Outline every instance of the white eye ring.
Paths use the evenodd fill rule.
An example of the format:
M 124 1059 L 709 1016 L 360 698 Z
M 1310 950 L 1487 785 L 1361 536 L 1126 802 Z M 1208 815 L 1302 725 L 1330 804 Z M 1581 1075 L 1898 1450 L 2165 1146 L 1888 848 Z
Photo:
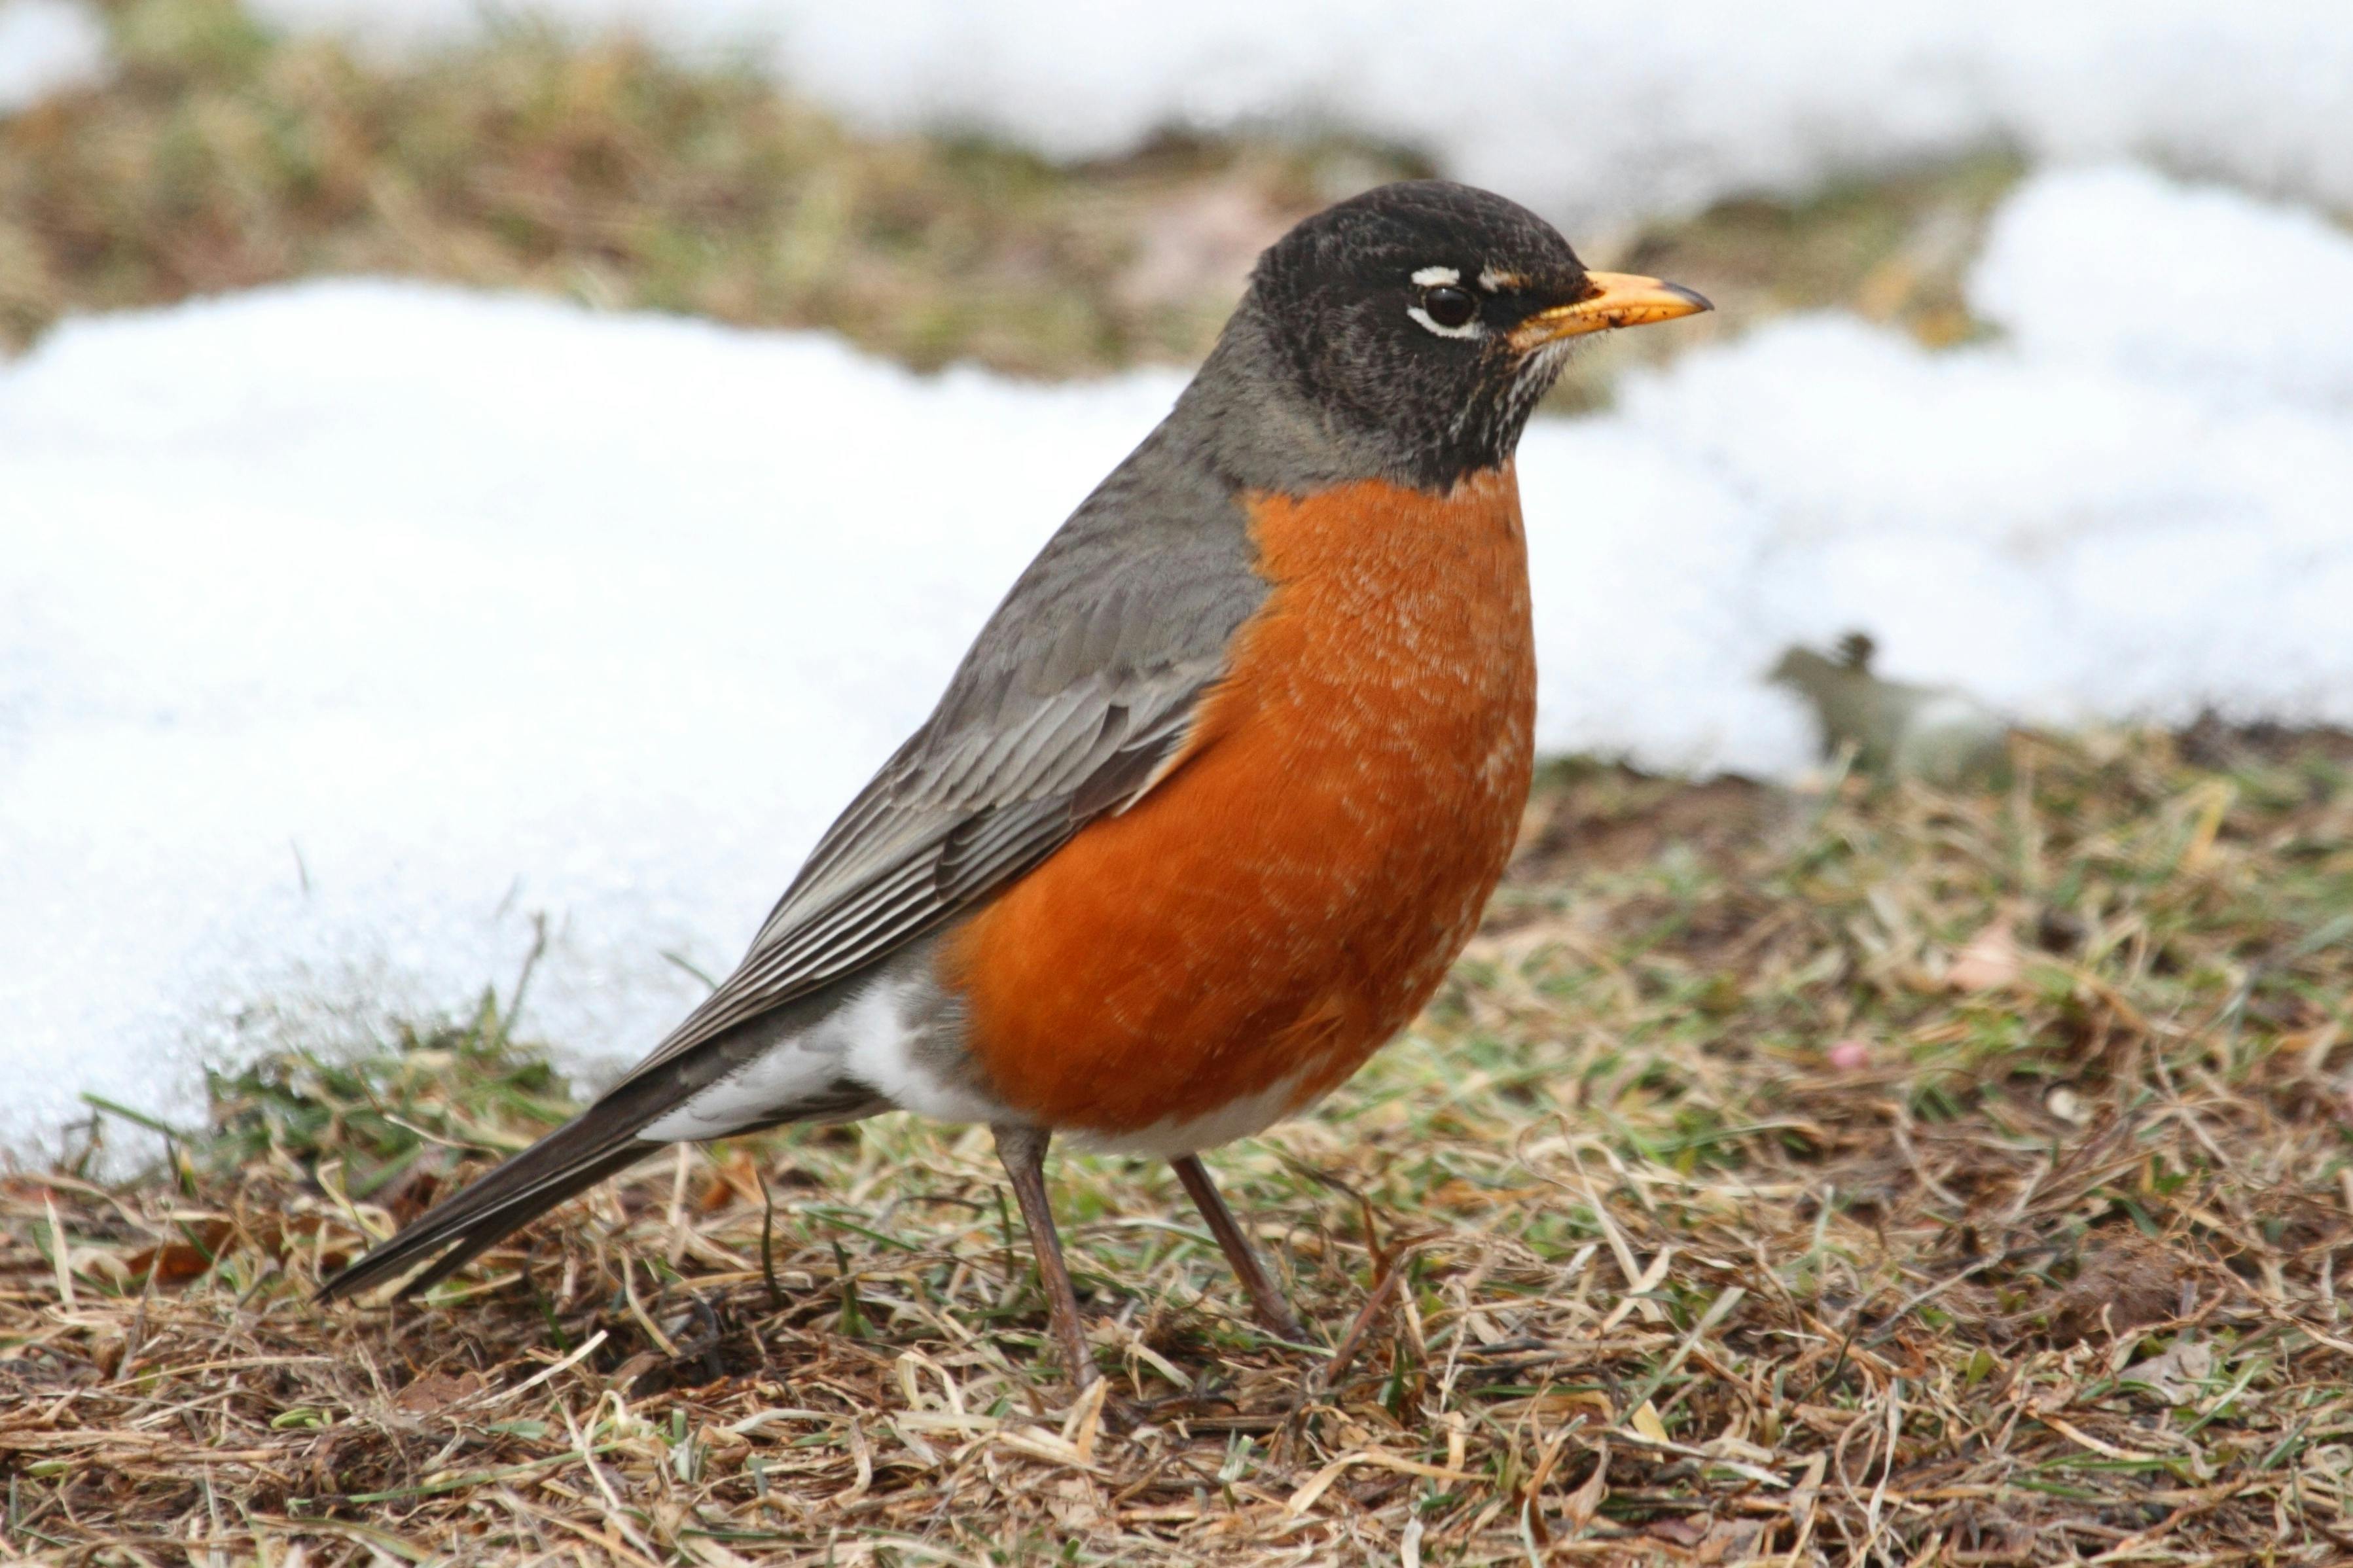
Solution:
M 1478 339 L 1485 335 L 1485 324 L 1476 316 L 1458 326 L 1450 327 L 1436 321 L 1420 305 L 1417 304 L 1408 308 L 1408 316 L 1422 327 L 1437 336 L 1460 340 Z

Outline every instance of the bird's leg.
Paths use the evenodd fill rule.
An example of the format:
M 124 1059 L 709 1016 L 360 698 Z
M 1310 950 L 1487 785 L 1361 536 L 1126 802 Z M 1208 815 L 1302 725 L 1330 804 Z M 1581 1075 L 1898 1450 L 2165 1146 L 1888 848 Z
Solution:
M 1048 1298 L 1052 1329 L 1060 1344 L 1067 1374 L 1075 1389 L 1082 1392 L 1100 1377 L 1081 1322 L 1075 1291 L 1065 1264 L 1044 1180 L 1044 1159 L 1051 1134 L 1037 1128 L 1000 1125 L 993 1128 L 997 1151 L 1007 1172 L 1030 1236 L 1043 1287 Z
M 1272 1277 L 1239 1225 L 1197 1154 L 1173 1158 L 1172 1166 L 1208 1226 L 1251 1301 L 1259 1322 L 1269 1333 L 1293 1343 L 1304 1343 L 1303 1329 Z

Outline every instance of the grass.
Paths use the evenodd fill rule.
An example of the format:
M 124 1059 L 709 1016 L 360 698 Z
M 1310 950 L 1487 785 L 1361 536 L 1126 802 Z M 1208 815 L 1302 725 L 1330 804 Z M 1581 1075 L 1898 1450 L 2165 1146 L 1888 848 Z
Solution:
M 1341 140 L 1209 142 L 1170 136 L 1126 158 L 1064 166 L 973 136 L 862 137 L 749 70 L 686 67 L 623 41 L 575 47 L 526 26 L 402 68 L 366 65 L 330 41 L 275 37 L 227 0 L 111 0 L 105 7 L 120 67 L 113 81 L 0 121 L 0 352 L 23 349 L 65 313 L 149 304 L 323 273 L 385 273 L 562 294 L 595 306 L 683 311 L 743 324 L 824 328 L 920 368 L 968 360 L 1021 374 L 1057 375 L 1199 357 L 1215 336 L 1256 252 L 1299 216 L 1368 184 L 1429 171 L 1409 153 Z M 1602 402 L 1618 370 L 1779 309 L 1845 302 L 1941 342 L 1968 331 L 1957 280 L 1983 216 L 2018 171 L 1993 157 L 1831 192 L 1804 204 L 1737 203 L 1689 221 L 1579 238 L 1592 264 L 1654 267 L 1715 295 L 1725 314 L 1677 334 L 1627 334 L 1582 356 L 1560 395 L 1567 407 Z
M 1165 1168 L 1062 1158 L 1055 1190 L 1110 1396 L 1068 1409 L 1027 1255 L 982 1135 L 896 1117 L 665 1155 L 493 1252 L 417 1308 L 319 1310 L 307 1298 L 321 1273 L 563 1112 L 564 1086 L 487 1004 L 477 1019 L 346 1063 L 282 1056 L 215 1084 L 215 1116 L 153 1180 L 110 1188 L 63 1172 L 9 1180 L 0 1201 L 0 1456 L 12 1547 L 76 1562 L 331 1563 L 515 1560 L 697 1563 L 2342 1562 L 2353 1549 L 2353 1345 L 2334 1269 L 2353 1237 L 2353 746 L 2207 730 L 2019 742 L 2008 793 L 1957 795 L 1851 779 L 1808 795 L 1563 766 L 1538 790 L 1521 855 L 1475 945 L 1425 1018 L 1318 1113 L 1215 1160 L 1324 1342 L 1268 1343 Z
M 747 69 L 687 68 L 625 40 L 575 48 L 521 24 L 485 44 L 397 68 L 366 67 L 331 41 L 275 37 L 226 0 L 118 0 L 109 13 L 121 68 L 115 81 L 0 124 L 0 335 L 20 347 L 65 311 L 153 302 L 324 272 L 383 272 L 565 294 L 597 307 L 681 310 L 733 322 L 826 328 L 920 367 L 965 359 L 1038 375 L 1198 355 L 1213 335 L 1254 250 L 1344 184 L 1414 172 L 1410 162 L 1365 147 L 1207 144 L 1171 140 L 1114 163 L 1065 169 L 986 140 L 941 136 L 861 138 Z

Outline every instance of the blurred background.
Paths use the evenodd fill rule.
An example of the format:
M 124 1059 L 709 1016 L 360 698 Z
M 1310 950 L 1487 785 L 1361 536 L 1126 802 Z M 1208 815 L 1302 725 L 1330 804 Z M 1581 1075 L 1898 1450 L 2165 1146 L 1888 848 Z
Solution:
M 167 1116 L 202 1103 L 199 1063 L 286 1039 L 363 1039 L 500 990 L 577 1064 L 634 1056 L 725 966 L 829 814 L 926 708 L 965 642 L 1029 552 L 1164 409 L 1223 321 L 1258 250 L 1306 212 L 1385 179 L 1437 174 L 1492 185 L 1558 221 L 1589 264 L 1666 275 L 1716 300 L 1705 320 L 1595 342 L 1524 448 L 1548 750 L 1681 777 L 1802 780 L 1824 754 L 1954 780 L 1989 765 L 2010 726 L 2353 723 L 2353 18 L 2324 0 L 2048 4 L 1587 5 L 1201 4 L 1120 17 L 1073 5 L 691 0 L 0 0 L 0 1073 L 34 1087 L 0 1108 L 0 1145 L 32 1148 L 85 1112 L 84 1092 Z

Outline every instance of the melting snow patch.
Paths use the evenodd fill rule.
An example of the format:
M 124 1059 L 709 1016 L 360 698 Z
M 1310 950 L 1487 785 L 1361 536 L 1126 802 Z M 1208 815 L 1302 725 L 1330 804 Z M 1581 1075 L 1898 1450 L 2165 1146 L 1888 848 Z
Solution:
M 925 380 L 823 340 L 392 283 L 337 281 L 68 323 L 0 376 L 0 1145 L 36 1146 L 74 1112 L 80 1089 L 187 1116 L 203 1059 L 278 1036 L 359 1037 L 391 1016 L 456 1009 L 518 972 L 543 912 L 550 940 L 525 1021 L 586 1063 L 637 1055 L 728 964 L 828 816 L 924 710 L 967 639 L 1032 549 L 1170 404 L 1180 378 L 1157 373 L 1057 388 L 959 371 Z M 2353 721 L 2353 240 L 2295 213 L 2117 170 L 2031 181 L 2000 220 L 1973 296 L 2002 336 L 1945 354 L 1841 317 L 1785 321 L 1628 383 L 1614 414 L 1532 430 L 1521 463 L 1536 583 L 1546 748 L 1620 751 L 1651 765 L 1787 773 L 1807 760 L 1802 717 L 1760 679 L 1782 644 L 1869 628 L 1891 676 L 1961 687 L 2036 720 L 2234 713 Z
M 1425 150 L 1450 174 L 1509 193 L 1583 230 L 1595 220 L 1691 209 L 1734 191 L 1805 191 L 1828 177 L 2003 145 L 2051 159 L 2150 156 L 2256 186 L 2353 206 L 2353 36 L 2342 0 L 1788 0 L 1766 9 L 1745 0 L 1679 0 L 1671 8 L 1514 0 L 1435 10 L 1421 0 L 1196 0 L 1180 6 L 1111 8 L 1055 0 L 873 0 L 853 5 L 730 0 L 248 0 L 259 14 L 294 26 L 332 28 L 407 48 L 470 35 L 495 19 L 533 16 L 581 32 L 627 28 L 687 55 L 738 52 L 868 125 L 976 127 L 1064 157 L 1118 153 L 1171 124 L 1216 128 L 1256 121 L 1341 128 Z
M 79 0 L 0 0 L 0 115 L 16 112 L 55 92 L 94 83 L 105 76 L 108 61 L 106 37 L 100 20 Z

